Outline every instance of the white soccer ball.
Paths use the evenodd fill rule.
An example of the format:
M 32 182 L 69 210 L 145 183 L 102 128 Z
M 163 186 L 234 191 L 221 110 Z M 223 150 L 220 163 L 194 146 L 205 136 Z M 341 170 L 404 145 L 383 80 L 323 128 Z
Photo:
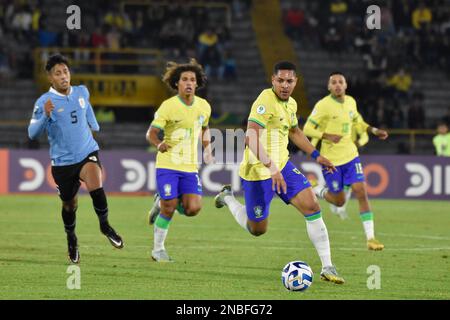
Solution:
M 282 282 L 285 288 L 291 291 L 301 291 L 305 290 L 311 286 L 313 279 L 313 274 L 312 270 L 308 264 L 304 262 L 300 261 L 292 261 L 285 265 L 282 271 Z

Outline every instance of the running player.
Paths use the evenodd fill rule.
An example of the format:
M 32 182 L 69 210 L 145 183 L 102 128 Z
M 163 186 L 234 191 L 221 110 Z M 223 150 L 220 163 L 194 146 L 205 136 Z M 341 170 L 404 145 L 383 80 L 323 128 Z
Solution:
M 168 262 L 173 261 L 168 255 L 164 244 L 173 215 L 176 209 L 187 216 L 196 216 L 201 209 L 202 186 L 198 174 L 197 145 L 201 133 L 203 146 L 208 154 L 210 147 L 210 137 L 208 124 L 211 113 L 211 107 L 207 101 L 195 95 L 196 90 L 204 86 L 206 79 L 203 68 L 192 58 L 188 64 L 179 64 L 169 61 L 163 80 L 169 88 L 177 92 L 176 95 L 164 101 L 155 114 L 154 119 L 149 128 L 146 135 L 148 142 L 158 149 L 156 164 L 157 192 L 153 207 L 150 211 L 150 223 L 154 225 L 154 245 L 151 256 L 156 262 Z M 164 140 L 160 141 L 159 133 L 164 130 Z
M 94 209 L 98 217 L 101 231 L 109 240 L 112 245 L 119 249 L 123 247 L 123 240 L 108 223 L 108 212 L 107 199 L 102 184 L 102 170 L 98 154 L 99 147 L 90 130 L 99 131 L 99 127 L 89 100 L 89 92 L 85 86 L 70 86 L 71 76 L 68 60 L 63 56 L 58 54 L 50 57 L 46 64 L 46 72 L 51 85 L 50 89 L 37 100 L 28 129 L 30 139 L 37 139 L 45 129 L 47 133 L 50 149 L 50 153 L 52 168 L 52 175 L 58 188 L 59 196 L 62 201 L 62 215 L 68 243 L 68 255 L 71 263 L 79 263 L 80 257 L 77 238 L 75 233 L 76 217 L 76 211 L 78 207 L 77 196 L 80 185 L 80 180 L 84 181 L 92 199 Z
M 321 153 L 331 160 L 337 166 L 337 171 L 333 173 L 329 172 L 324 167 L 323 174 L 326 181 L 326 186 L 315 186 L 314 191 L 316 195 L 339 207 L 345 205 L 345 198 L 344 185 L 351 185 L 352 191 L 359 203 L 360 215 L 366 235 L 368 250 L 382 250 L 385 246 L 375 238 L 374 229 L 373 213 L 369 204 L 363 170 L 356 146 L 351 136 L 353 126 L 361 126 L 364 131 L 368 131 L 383 140 L 389 136 L 385 130 L 378 129 L 365 123 L 357 109 L 356 102 L 352 97 L 346 94 L 347 85 L 345 77 L 341 72 L 332 72 L 329 77 L 328 86 L 330 94 L 319 101 L 315 106 L 304 127 L 305 134 L 312 138 L 322 139 Z
M 344 283 L 344 279 L 340 277 L 332 263 L 329 240 L 327 229 L 321 215 L 321 210 L 318 202 L 307 179 L 289 160 L 289 153 L 287 148 L 289 139 L 298 147 L 311 156 L 319 163 L 331 171 L 335 170 L 333 164 L 316 150 L 298 127 L 297 114 L 297 103 L 291 96 L 297 82 L 296 66 L 288 61 L 278 62 L 274 67 L 272 78 L 272 88 L 263 90 L 252 106 L 248 120 L 246 138 L 246 147 L 239 174 L 241 178 L 245 197 L 245 205 L 241 204 L 234 196 L 229 185 L 224 186 L 222 190 L 215 198 L 215 204 L 218 209 L 226 205 L 237 222 L 243 228 L 255 236 L 263 235 L 267 230 L 270 205 L 275 193 L 287 204 L 291 204 L 305 217 L 308 236 L 315 247 L 322 262 L 321 279 L 339 284 Z

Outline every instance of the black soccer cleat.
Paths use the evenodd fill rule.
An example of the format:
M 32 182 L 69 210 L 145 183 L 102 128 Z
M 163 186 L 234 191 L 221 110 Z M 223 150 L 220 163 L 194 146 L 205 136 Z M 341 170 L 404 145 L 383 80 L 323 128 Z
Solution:
M 123 248 L 124 244 L 122 239 L 120 235 L 118 235 L 114 229 L 108 224 L 107 225 L 101 226 L 101 232 L 107 237 L 111 244 L 113 246 L 118 249 L 119 249 Z
M 159 194 L 160 193 L 155 193 L 154 198 L 154 202 L 152 207 L 150 211 L 149 210 L 148 220 L 150 225 L 153 225 L 155 222 L 160 212 L 160 205 L 159 203 L 161 198 Z
M 80 261 L 80 256 L 78 248 L 77 239 L 77 238 L 75 235 L 71 236 L 67 235 L 68 247 L 68 257 L 71 263 L 76 264 L 78 264 Z

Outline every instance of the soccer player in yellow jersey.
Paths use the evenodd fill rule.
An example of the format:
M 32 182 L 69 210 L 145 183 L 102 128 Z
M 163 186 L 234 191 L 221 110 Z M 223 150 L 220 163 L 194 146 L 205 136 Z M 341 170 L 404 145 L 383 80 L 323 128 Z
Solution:
M 198 175 L 197 147 L 200 134 L 202 138 L 202 143 L 206 151 L 210 150 L 210 137 L 208 124 L 211 113 L 211 107 L 207 101 L 195 95 L 196 89 L 204 86 L 206 79 L 203 68 L 192 58 L 188 64 L 180 64 L 169 62 L 163 80 L 171 89 L 178 91 L 176 95 L 164 101 L 156 112 L 146 136 L 148 141 L 158 149 L 156 164 L 157 193 L 154 205 L 151 211 L 151 224 L 154 224 L 154 247 L 152 251 L 152 259 L 158 262 L 168 262 L 172 260 L 167 253 L 164 244 L 172 217 L 178 205 L 179 211 L 188 216 L 194 216 L 198 214 L 201 208 L 202 185 Z M 164 130 L 164 140 L 159 140 L 159 133 Z
M 245 205 L 241 204 L 234 196 L 229 185 L 224 186 L 215 199 L 216 208 L 227 206 L 238 224 L 255 236 L 263 235 L 267 229 L 270 203 L 276 193 L 286 204 L 291 204 L 305 217 L 308 236 L 315 247 L 321 260 L 322 266 L 321 279 L 340 284 L 344 283 L 344 279 L 337 274 L 336 268 L 332 265 L 328 232 L 321 216 L 321 210 L 310 184 L 304 176 L 289 160 L 289 155 L 287 147 L 290 139 L 302 150 L 310 154 L 319 163 L 331 171 L 335 170 L 333 164 L 319 153 L 310 143 L 298 126 L 297 115 L 297 103 L 291 96 L 297 82 L 296 65 L 285 61 L 275 64 L 272 79 L 273 88 L 263 90 L 252 106 L 248 120 L 246 136 L 246 147 L 239 174 L 242 180 L 245 199 Z
M 352 140 L 358 148 L 359 148 L 367 144 L 369 140 L 369 136 L 366 128 L 362 123 L 357 125 L 352 126 L 352 130 L 351 137 L 352 135 Z M 351 185 L 344 184 L 345 201 L 342 206 L 337 206 L 331 203 L 330 204 L 330 208 L 331 212 L 339 216 L 343 220 L 348 219 L 348 214 L 346 208 L 347 204 L 351 197 Z M 320 139 L 316 138 L 312 138 L 311 143 L 316 147 Z M 365 126 L 365 121 L 364 124 Z
M 352 139 L 352 126 L 358 126 L 365 131 L 369 131 L 382 140 L 386 139 L 389 135 L 386 131 L 372 127 L 366 123 L 358 112 L 355 100 L 350 96 L 345 94 L 347 87 L 346 79 L 342 73 L 334 72 L 329 76 L 328 87 L 330 94 L 317 102 L 304 127 L 305 134 L 310 137 L 322 139 L 321 153 L 331 160 L 338 170 L 332 174 L 324 168 L 323 173 L 327 186 L 314 186 L 314 191 L 319 198 L 323 198 L 336 206 L 341 206 L 345 204 L 345 194 L 343 190 L 345 185 L 351 185 L 352 190 L 359 202 L 360 214 L 367 240 L 367 246 L 369 250 L 381 250 L 385 247 L 375 238 L 374 231 L 373 214 L 370 207 L 367 194 L 363 170 L 356 146 Z

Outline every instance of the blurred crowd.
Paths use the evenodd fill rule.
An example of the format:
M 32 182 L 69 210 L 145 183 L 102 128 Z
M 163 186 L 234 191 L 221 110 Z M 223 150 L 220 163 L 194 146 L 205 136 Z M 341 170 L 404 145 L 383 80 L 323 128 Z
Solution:
M 66 15 L 64 1 L 57 2 L 58 8 L 51 8 L 56 2 L 45 0 L 1 0 L 0 5 L 0 78 L 26 78 L 32 76 L 33 58 L 30 51 L 35 47 L 77 47 L 77 59 L 89 59 L 89 52 L 81 49 L 86 48 L 107 48 L 111 49 L 130 48 L 156 48 L 162 50 L 167 59 L 185 60 L 189 57 L 196 57 L 205 68 L 208 75 L 213 78 L 231 80 L 236 78 L 236 65 L 232 49 L 228 15 L 233 14 L 240 15 L 243 6 L 249 1 L 239 0 L 219 1 L 230 5 L 228 10 L 222 6 L 202 4 L 197 1 L 156 1 L 149 4 L 135 5 L 123 5 L 118 1 L 91 1 L 83 0 L 76 2 L 82 9 L 82 31 L 70 31 L 66 29 Z M 59 16 L 52 14 L 56 12 L 63 13 Z
M 443 70 L 450 79 L 450 0 L 385 0 L 381 1 L 361 0 L 344 0 L 312 1 L 297 0 L 293 1 L 285 1 L 284 20 L 286 34 L 296 41 L 304 48 L 327 50 L 333 59 L 349 53 L 355 53 L 363 57 L 365 66 L 365 75 L 351 75 L 349 80 L 349 93 L 357 98 L 363 116 L 376 126 L 417 129 L 425 127 L 424 96 L 422 92 L 412 90 L 413 75 L 424 70 Z M 380 6 L 381 30 L 370 30 L 365 23 L 367 7 L 374 4 Z M 376 108 L 364 108 L 364 106 L 376 106 Z

